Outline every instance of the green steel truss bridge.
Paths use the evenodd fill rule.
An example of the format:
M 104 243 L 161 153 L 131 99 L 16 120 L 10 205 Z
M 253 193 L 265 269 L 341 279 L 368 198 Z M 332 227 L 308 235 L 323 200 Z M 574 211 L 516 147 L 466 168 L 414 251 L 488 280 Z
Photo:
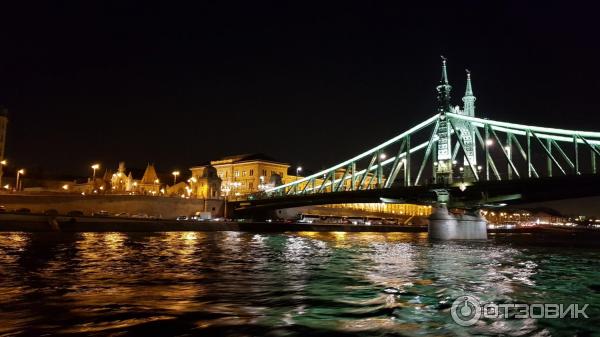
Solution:
M 437 88 L 439 105 L 437 114 L 373 148 L 329 168 L 286 184 L 269 188 L 263 193 L 252 198 L 257 201 L 267 199 L 287 199 L 320 201 L 327 203 L 328 196 L 353 195 L 379 195 L 382 199 L 407 194 L 411 191 L 440 190 L 438 201 L 444 201 L 443 190 L 450 191 L 477 190 L 476 186 L 513 186 L 516 181 L 536 184 L 535 178 L 547 185 L 552 185 L 552 181 L 564 181 L 566 177 L 570 183 L 578 181 L 577 177 L 596 175 L 598 158 L 600 154 L 600 132 L 573 130 L 518 124 L 475 117 L 475 97 L 473 93 L 470 74 L 467 70 L 467 83 L 462 108 L 450 105 L 450 92 L 452 88 L 448 82 L 445 58 L 442 63 L 442 78 Z M 555 188 L 563 188 L 567 186 L 560 185 Z
M 490 120 L 449 113 L 435 115 L 401 134 L 357 156 L 324 170 L 290 183 L 272 188 L 266 191 L 268 195 L 275 196 L 361 190 L 379 188 L 389 188 L 398 184 L 405 186 L 416 186 L 426 184 L 425 173 L 429 172 L 430 181 L 453 183 L 468 183 L 481 181 L 549 177 L 572 174 L 597 173 L 597 157 L 600 157 L 600 132 L 578 131 L 517 124 Z M 441 160 L 436 159 L 440 138 L 437 134 L 441 125 L 451 131 L 449 141 L 455 141 L 450 159 Z M 477 149 L 482 153 L 481 164 L 463 154 L 467 145 L 461 134 L 466 129 L 471 129 L 475 135 Z M 429 131 L 430 136 L 428 140 L 412 145 L 417 133 Z

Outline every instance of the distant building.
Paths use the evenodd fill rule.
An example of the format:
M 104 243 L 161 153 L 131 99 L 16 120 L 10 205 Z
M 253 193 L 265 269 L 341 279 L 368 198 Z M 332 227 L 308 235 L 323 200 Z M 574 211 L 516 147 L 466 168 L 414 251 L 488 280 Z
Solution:
M 132 191 L 134 182 L 133 180 L 132 173 L 126 174 L 125 162 L 120 162 L 117 172 L 111 175 L 109 170 L 105 171 L 104 181 L 110 181 L 110 187 L 113 192 L 128 192 Z
M 160 193 L 160 180 L 158 176 L 155 168 L 153 164 L 148 163 L 143 176 L 139 182 L 136 182 L 135 191 L 142 194 L 151 194 L 155 195 Z
M 222 181 L 218 174 L 217 169 L 212 166 L 208 165 L 204 166 L 194 167 L 190 169 L 192 176 L 189 180 L 191 187 L 191 192 L 196 198 L 211 199 L 220 198 Z
M 66 190 L 70 192 L 99 193 L 130 194 L 159 195 L 161 192 L 161 186 L 159 177 L 153 164 L 148 164 L 140 180 L 134 178 L 134 171 L 138 178 L 142 171 L 138 169 L 128 171 L 124 162 L 119 162 L 118 170 L 114 173 L 111 169 L 106 169 L 103 176 L 90 181 L 86 184 L 75 184 L 71 186 Z
M 270 185 L 277 185 L 282 183 L 288 181 L 289 177 L 287 173 L 290 165 L 276 160 L 263 154 L 243 154 L 241 155 L 228 156 L 220 159 L 211 161 L 210 166 L 214 167 L 217 177 L 221 179 L 220 188 L 220 194 L 224 196 L 239 196 L 254 193 L 264 189 Z M 209 165 L 190 168 L 192 175 L 198 179 L 201 175 L 202 170 Z

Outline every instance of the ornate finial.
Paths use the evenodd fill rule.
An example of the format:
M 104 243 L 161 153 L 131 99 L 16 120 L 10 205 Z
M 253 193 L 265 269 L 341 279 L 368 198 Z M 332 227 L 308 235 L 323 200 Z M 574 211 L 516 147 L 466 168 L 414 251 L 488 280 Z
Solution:
M 465 96 L 473 96 L 472 86 L 471 81 L 471 74 L 470 70 L 466 69 L 465 69 L 467 76 L 467 81 L 466 85 Z
M 448 85 L 448 79 L 446 67 L 446 63 L 447 59 L 442 55 L 440 55 L 440 56 L 442 60 L 442 77 L 440 83 Z
M 452 87 L 449 83 L 448 78 L 446 61 L 448 60 L 442 55 L 440 55 L 442 62 L 442 71 L 441 75 L 440 84 L 436 88 L 438 95 L 439 106 L 438 107 L 438 112 L 443 114 L 443 113 L 451 111 L 450 100 L 450 94 Z

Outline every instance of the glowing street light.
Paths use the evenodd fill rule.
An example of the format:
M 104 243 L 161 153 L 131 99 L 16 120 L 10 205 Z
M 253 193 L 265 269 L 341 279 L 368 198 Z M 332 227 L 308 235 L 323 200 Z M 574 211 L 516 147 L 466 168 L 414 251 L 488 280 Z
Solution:
M 300 172 L 302 171 L 302 167 L 300 166 L 299 165 L 296 169 L 296 180 L 298 180 Z
M 93 171 L 92 183 L 93 182 L 95 182 L 96 173 L 96 169 L 97 171 L 100 167 L 100 164 L 96 163 L 96 164 L 91 165 L 91 167 Z
M 177 176 L 181 174 L 180 173 L 179 171 L 173 171 L 172 174 L 174 177 L 174 185 L 175 185 L 177 180 Z
M 492 139 L 486 139 L 485 143 L 487 147 L 488 146 L 492 146 L 494 143 Z
M 3 174 L 3 167 L 1 166 L 5 166 L 7 165 L 7 161 L 8 160 L 4 159 L 0 161 L 0 185 L 1 187 L 1 182 Z
M 387 157 L 385 153 L 381 153 L 380 155 L 380 159 L 383 160 L 385 160 Z
M 17 171 L 16 182 L 16 190 L 19 191 L 21 189 L 20 184 L 20 176 L 24 175 L 25 174 L 25 170 L 24 169 L 20 169 Z

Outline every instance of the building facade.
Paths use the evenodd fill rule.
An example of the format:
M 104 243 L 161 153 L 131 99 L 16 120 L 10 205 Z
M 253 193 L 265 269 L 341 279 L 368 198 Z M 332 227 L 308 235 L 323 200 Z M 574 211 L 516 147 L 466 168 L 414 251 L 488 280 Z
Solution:
M 188 181 L 190 184 L 191 192 L 195 197 L 205 199 L 218 199 L 221 195 L 221 189 L 222 181 L 218 174 L 217 170 L 212 166 L 209 165 L 205 166 L 201 166 L 190 168 L 192 176 Z
M 220 190 L 220 195 L 225 196 L 242 196 L 258 192 L 265 189 L 269 186 L 277 186 L 289 180 L 288 171 L 290 164 L 279 162 L 263 154 L 244 154 L 240 155 L 230 156 L 211 161 L 210 164 L 216 171 L 216 176 L 221 179 Z M 201 172 L 201 169 L 207 166 L 191 167 L 192 172 Z

